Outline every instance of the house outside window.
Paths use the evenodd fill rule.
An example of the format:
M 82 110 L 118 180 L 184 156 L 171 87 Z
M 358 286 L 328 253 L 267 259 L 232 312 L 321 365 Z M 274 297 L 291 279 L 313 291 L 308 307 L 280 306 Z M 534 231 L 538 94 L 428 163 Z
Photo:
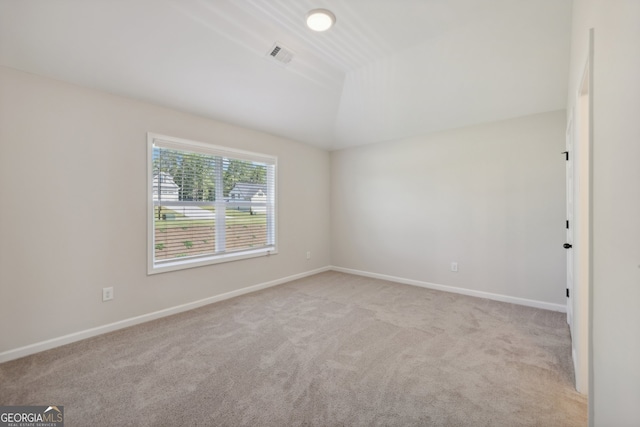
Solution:
M 151 274 L 277 253 L 276 236 L 276 175 L 277 159 L 272 156 L 149 133 L 148 138 L 148 273 Z

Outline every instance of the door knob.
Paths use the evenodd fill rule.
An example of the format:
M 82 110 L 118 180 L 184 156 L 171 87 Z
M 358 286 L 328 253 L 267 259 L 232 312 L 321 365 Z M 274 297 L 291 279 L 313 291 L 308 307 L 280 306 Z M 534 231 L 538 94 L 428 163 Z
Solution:
M 568 243 L 566 243 L 562 246 L 566 249 L 572 248 L 572 245 Z

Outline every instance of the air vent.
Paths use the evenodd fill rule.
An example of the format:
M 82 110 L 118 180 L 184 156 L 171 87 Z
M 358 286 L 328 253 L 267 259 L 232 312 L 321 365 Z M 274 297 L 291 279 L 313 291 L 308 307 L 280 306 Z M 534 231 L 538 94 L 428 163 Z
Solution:
M 268 53 L 268 56 L 283 64 L 289 64 L 293 58 L 294 54 L 291 50 L 285 47 L 281 43 L 276 42 L 273 46 Z

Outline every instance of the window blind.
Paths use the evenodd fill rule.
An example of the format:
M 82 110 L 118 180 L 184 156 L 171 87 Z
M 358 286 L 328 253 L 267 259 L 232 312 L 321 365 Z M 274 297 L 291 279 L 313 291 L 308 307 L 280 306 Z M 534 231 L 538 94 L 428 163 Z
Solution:
M 167 137 L 150 136 L 151 219 L 150 269 L 155 271 L 164 267 L 183 267 L 198 264 L 231 260 L 248 255 L 262 255 L 274 252 L 276 245 L 275 220 L 276 182 L 276 158 L 264 155 Z

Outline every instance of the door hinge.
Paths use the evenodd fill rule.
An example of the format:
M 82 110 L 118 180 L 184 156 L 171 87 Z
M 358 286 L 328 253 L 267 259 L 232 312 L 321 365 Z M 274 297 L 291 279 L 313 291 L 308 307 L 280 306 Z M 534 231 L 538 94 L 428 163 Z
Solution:
M 569 298 L 570 296 L 570 292 L 569 288 L 566 288 L 566 297 Z
M 565 160 L 568 161 L 569 159 L 569 152 L 567 151 L 561 153 L 565 155 Z
M 566 229 L 569 229 L 570 228 L 569 224 L 569 220 L 566 220 Z

